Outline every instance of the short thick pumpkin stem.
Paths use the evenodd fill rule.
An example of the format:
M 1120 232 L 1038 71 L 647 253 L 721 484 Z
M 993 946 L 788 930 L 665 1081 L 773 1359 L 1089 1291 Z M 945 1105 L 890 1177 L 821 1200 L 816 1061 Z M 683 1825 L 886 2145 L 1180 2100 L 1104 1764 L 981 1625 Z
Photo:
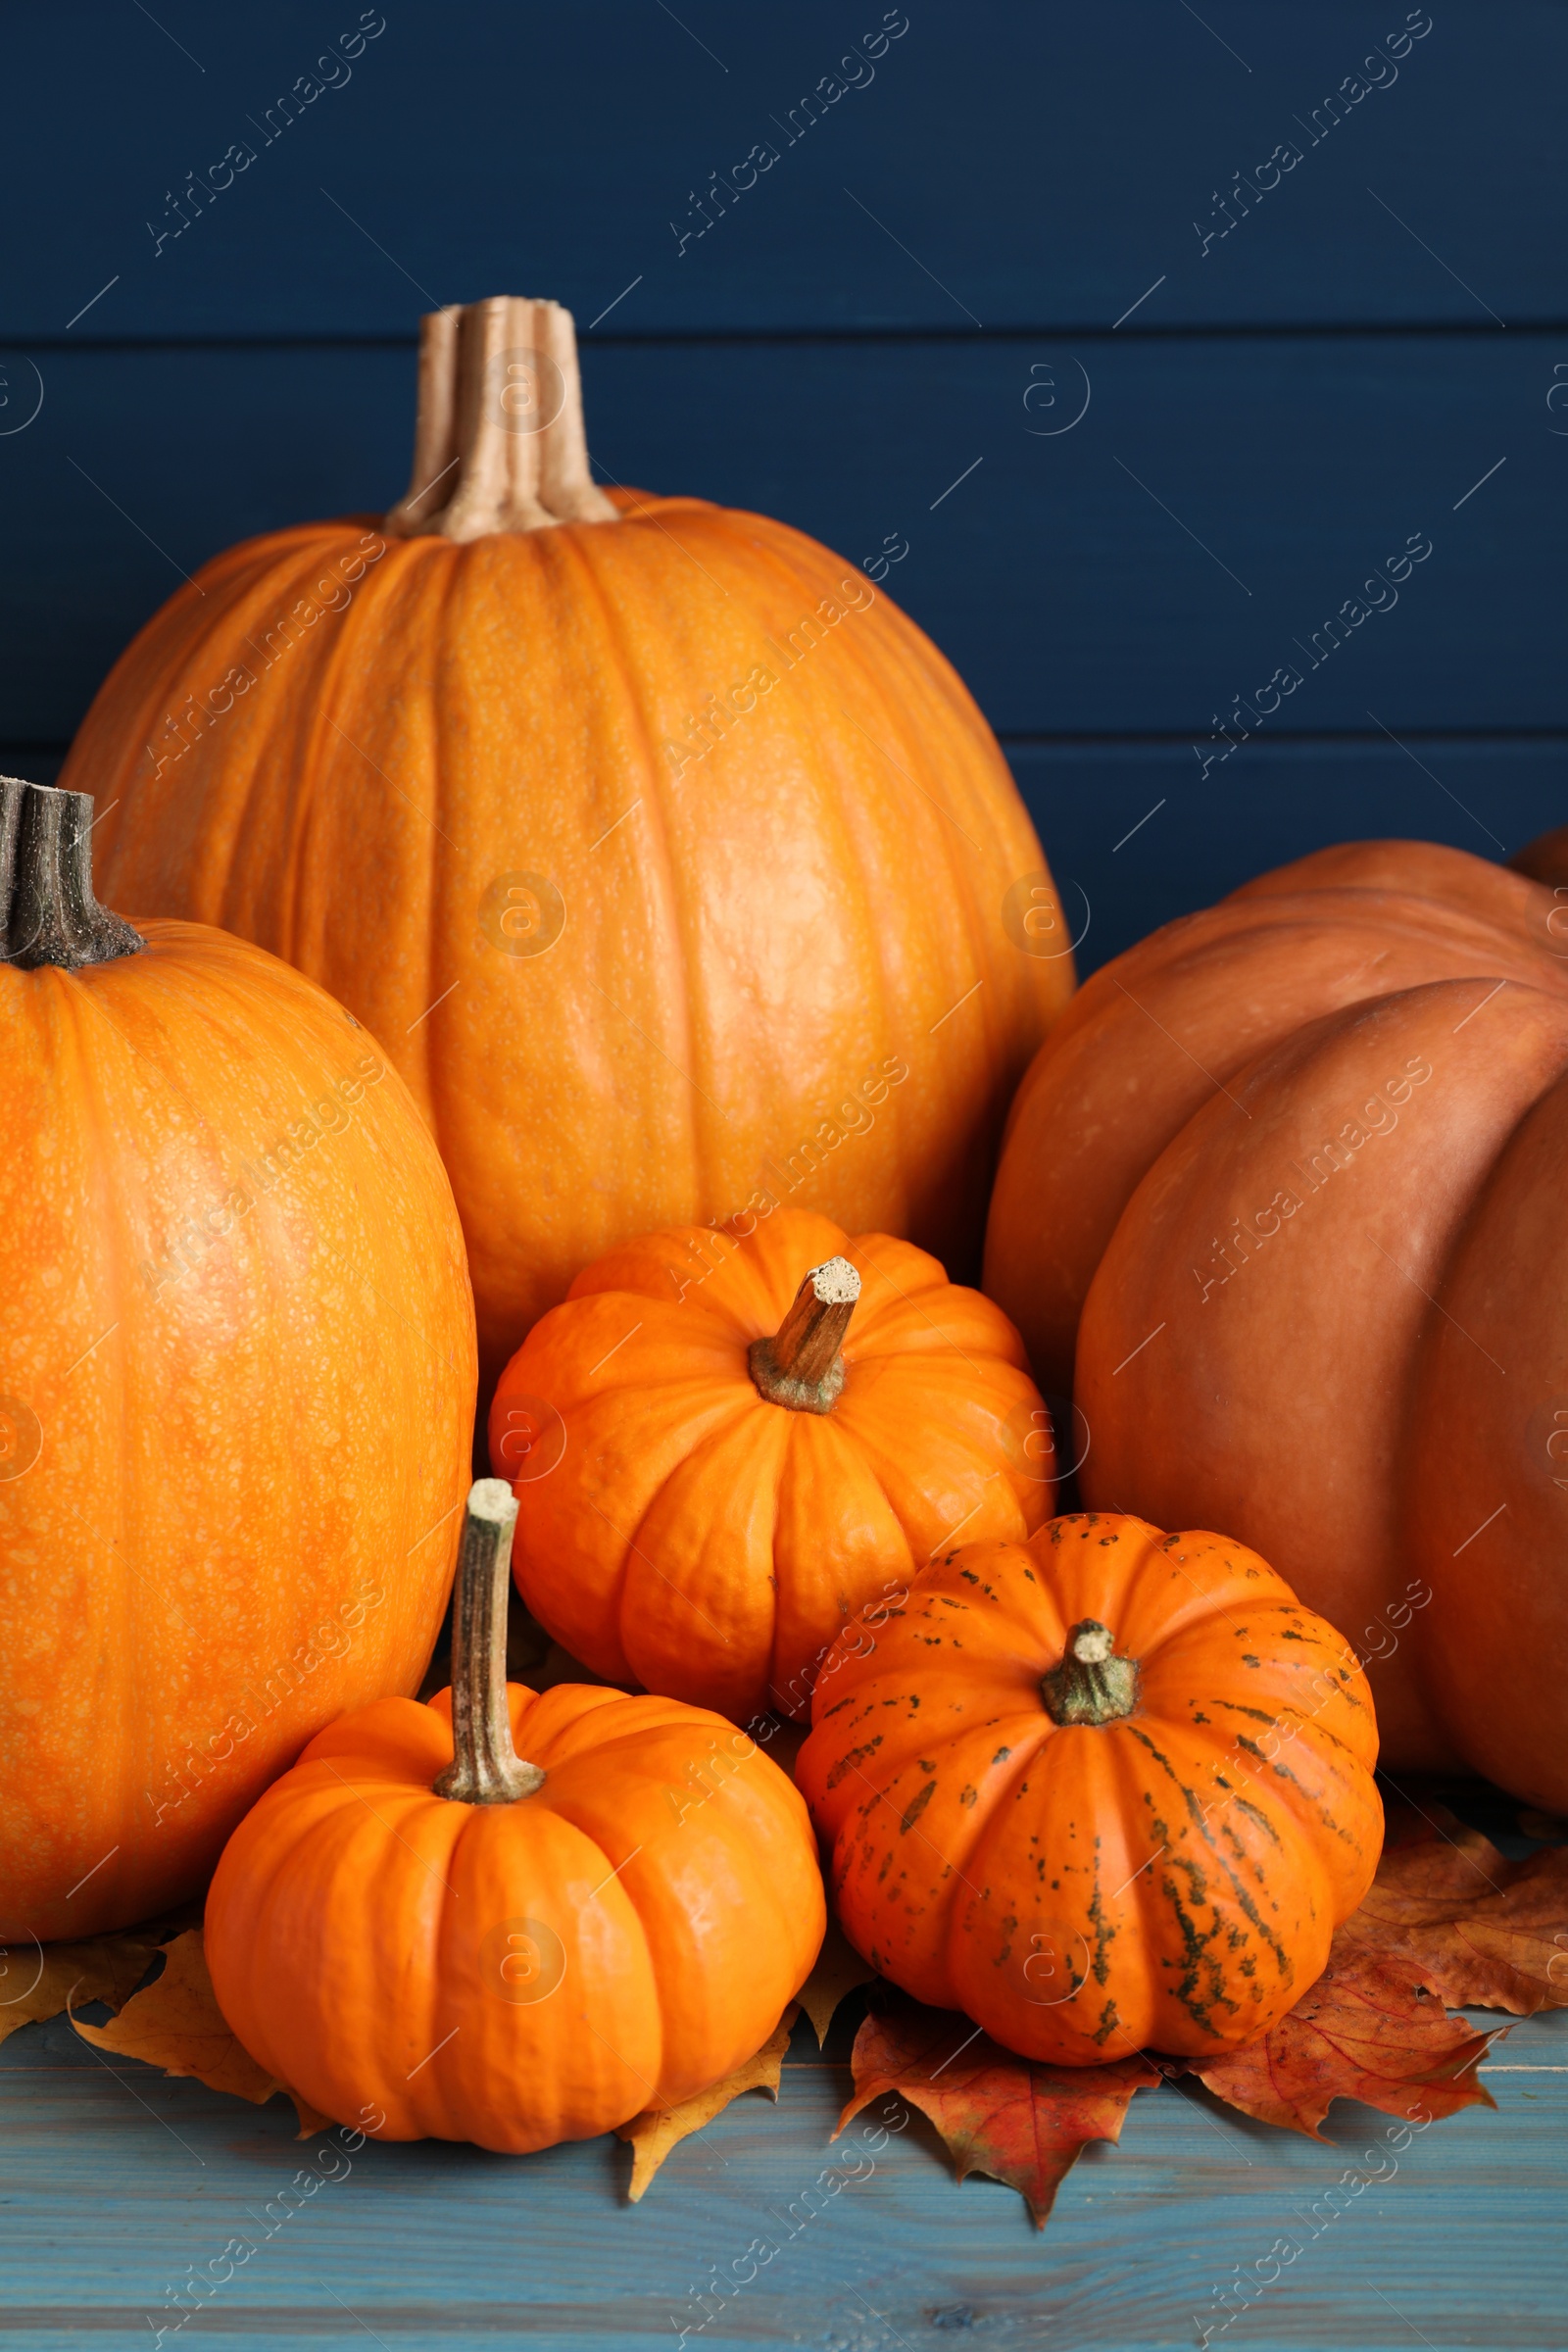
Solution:
M 1097 1620 L 1084 1620 L 1070 1628 L 1064 1658 L 1042 1677 L 1042 1693 L 1048 1713 L 1058 1726 L 1081 1725 L 1101 1726 L 1132 1714 L 1138 1691 L 1138 1661 L 1115 1654 L 1113 1634 Z
M 543 1770 L 516 1757 L 512 1735 L 506 1684 L 506 1638 L 512 1542 L 518 1505 L 504 1480 L 477 1480 L 469 1491 L 453 1608 L 451 1695 L 455 1760 L 433 1785 L 436 1795 L 468 1803 L 505 1803 L 533 1793 L 545 1781 Z
M 844 1388 L 845 1370 L 840 1349 L 861 1288 L 860 1274 L 840 1255 L 808 1272 L 778 1333 L 754 1342 L 749 1351 L 749 1367 L 754 1384 L 767 1400 L 790 1409 L 828 1413 Z
M 428 315 L 422 320 L 415 460 L 409 493 L 385 517 L 385 531 L 399 538 L 437 534 L 462 543 L 498 532 L 536 530 L 560 523 L 615 520 L 618 512 L 589 472 L 574 327 L 570 313 L 553 301 L 494 296 Z
M 135 954 L 146 944 L 127 921 L 101 906 L 94 897 L 91 870 L 92 796 L 0 777 L 0 958 L 23 970 L 51 965 L 71 970 Z

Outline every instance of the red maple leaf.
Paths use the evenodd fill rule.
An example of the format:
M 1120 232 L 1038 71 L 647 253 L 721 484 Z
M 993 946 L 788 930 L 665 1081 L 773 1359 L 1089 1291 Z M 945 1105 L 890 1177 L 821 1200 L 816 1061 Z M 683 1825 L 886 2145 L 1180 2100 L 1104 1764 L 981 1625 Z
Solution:
M 1409 1979 L 1450 2003 L 1500 2008 L 1526 2016 L 1544 2008 L 1568 2006 L 1568 1850 L 1552 1847 L 1519 1862 L 1507 1862 L 1483 1834 L 1466 1826 L 1445 1807 L 1434 1806 L 1425 1818 L 1425 1834 L 1386 1848 L 1373 1887 L 1357 1913 L 1340 1929 L 1335 1953 L 1355 1948 L 1384 1955 Z
M 1318 2126 L 1335 2098 L 1353 2097 L 1390 2114 L 1430 2122 L 1469 2104 L 1495 2104 L 1474 2074 L 1493 2037 L 1476 2032 L 1386 1960 L 1353 1946 L 1341 1955 L 1337 1940 L 1327 1969 L 1312 1988 L 1263 2039 L 1209 2060 L 1187 2059 L 1185 2067 L 1225 2102 L 1255 2118 L 1323 2138 Z
M 1158 2069 L 1141 2055 L 1091 2069 L 1052 2067 L 1023 2060 L 1004 2050 L 958 2014 L 930 2008 L 885 1986 L 858 2030 L 851 2058 L 856 2093 L 842 2113 L 834 2136 L 871 2100 L 891 2092 L 922 2111 L 939 2131 L 956 2162 L 958 2180 L 980 2171 L 1017 2189 L 1027 2200 L 1038 2228 L 1045 2226 L 1060 2182 L 1084 2146 L 1092 2140 L 1117 2140 L 1132 2094 L 1162 2080 Z

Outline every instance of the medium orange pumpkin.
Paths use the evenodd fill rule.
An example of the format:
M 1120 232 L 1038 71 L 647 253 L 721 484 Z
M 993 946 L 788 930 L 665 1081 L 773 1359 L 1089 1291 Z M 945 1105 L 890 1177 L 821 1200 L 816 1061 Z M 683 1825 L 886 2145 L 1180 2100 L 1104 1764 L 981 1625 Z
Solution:
M 966 1544 L 930 1569 L 874 1639 L 844 1640 L 825 1665 L 795 1774 L 830 1851 L 836 1911 L 853 1944 L 884 1975 L 934 2007 L 962 2010 L 1006 2047 L 1055 2065 L 1096 2065 L 1149 2046 L 1175 2055 L 1211 2055 L 1262 2035 L 1322 1974 L 1333 1930 L 1365 1896 L 1380 1853 L 1383 1815 L 1373 1776 L 1378 1741 L 1369 1690 L 1346 1644 L 1255 1553 L 1207 1533 L 1163 1534 L 1135 1517 L 1084 1513 L 1053 1520 L 1026 1544 Z
M 92 897 L 87 798 L 5 779 L 0 788 L 0 1070 L 9 1143 L 0 1162 L 0 1248 L 8 1331 L 0 1406 L 0 1545 L 8 1586 L 0 1670 L 0 1936 L 75 1938 L 151 1915 L 198 1887 L 238 1817 L 315 1731 L 347 1705 L 417 1686 L 440 1621 L 455 1552 L 475 1386 L 472 1308 L 450 1186 L 412 1102 L 367 1033 L 316 986 L 251 945 L 183 921 L 122 922 Z
M 744 1234 L 690 1227 L 630 1242 L 576 1277 L 565 1302 L 542 1318 L 503 1375 L 489 1415 L 492 1467 L 514 1480 L 520 1506 L 514 1574 L 531 1611 L 567 1651 L 612 1681 L 637 1683 L 746 1720 L 770 1708 L 805 1718 L 816 1670 L 846 1620 L 897 1592 L 955 1535 L 1024 1537 L 1050 1513 L 1055 1465 L 1049 1413 L 1024 1369 L 1018 1337 L 989 1299 L 950 1282 L 936 1259 L 884 1234 L 851 1239 L 827 1219 L 780 1207 Z
M 220 923 L 312 973 L 375 1030 L 426 1114 L 451 1173 L 468 1240 L 486 1388 L 532 1323 L 606 1248 L 652 1228 L 731 1216 L 770 1188 L 848 1224 L 906 1233 L 953 1264 L 975 1268 L 1001 1120 L 1018 1076 L 1073 985 L 1066 932 L 1033 829 L 991 732 L 953 669 L 866 573 L 782 523 L 688 498 L 599 491 L 588 475 L 570 316 L 554 304 L 496 299 L 426 319 L 413 492 L 378 527 L 365 516 L 275 531 L 220 555 L 145 626 L 103 687 L 73 748 L 66 778 L 100 794 L 103 870 L 120 903 Z
M 1162 1523 L 1220 1525 L 1258 1547 L 1367 1657 L 1388 1762 L 1395 1770 L 1471 1766 L 1538 1806 L 1568 1808 L 1560 1692 L 1568 1670 L 1568 1261 L 1559 1203 L 1568 1140 L 1568 972 L 1558 900 L 1542 884 L 1430 844 L 1362 844 L 1318 854 L 1156 935 L 1095 976 L 1020 1090 L 993 1205 L 987 1286 L 1024 1328 L 1041 1377 L 1061 1366 L 1080 1305 L 1074 1398 L 1090 1432 L 1081 1492 L 1095 1506 L 1136 1509 Z
M 222 1855 L 208 1898 L 204 1943 L 222 2014 L 251 2054 L 328 2115 L 393 2140 L 434 2135 L 515 2154 L 604 2132 L 652 2107 L 675 2105 L 732 2071 L 762 2044 L 813 1965 L 826 1924 L 822 1887 L 805 1803 L 755 1741 L 720 1719 L 665 1699 L 563 1684 L 543 1695 L 504 1683 L 509 1544 L 516 1505 L 500 1480 L 472 1487 L 455 1609 L 453 1689 L 427 1706 L 387 1699 L 328 1727 L 239 1826 Z

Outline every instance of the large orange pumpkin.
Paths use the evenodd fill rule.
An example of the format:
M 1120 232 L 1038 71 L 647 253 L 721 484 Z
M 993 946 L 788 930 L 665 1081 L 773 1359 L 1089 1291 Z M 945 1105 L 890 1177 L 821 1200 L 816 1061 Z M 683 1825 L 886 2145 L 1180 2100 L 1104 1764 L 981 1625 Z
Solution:
M 473 1486 L 455 1610 L 453 1689 L 427 1706 L 388 1699 L 328 1727 L 240 1825 L 223 1853 L 208 1900 L 204 1936 L 215 1990 L 227 2021 L 254 2057 L 330 2116 L 387 2138 L 450 2137 L 515 2154 L 606 2131 L 652 2107 L 675 2105 L 735 2069 L 764 2041 L 813 1964 L 825 1927 L 823 1892 L 806 1808 L 792 1784 L 750 1738 L 719 1718 L 664 1699 L 563 1684 L 541 1696 L 504 1681 L 508 1548 L 515 1505 L 503 1481 Z
M 1370 844 L 1320 854 L 1159 933 L 1096 976 L 1026 1080 L 1013 1114 L 993 1208 L 987 1285 L 1023 1329 L 1042 1378 L 1066 1362 L 1080 1306 L 1075 1396 L 1090 1430 L 1082 1492 L 1095 1504 L 1227 1527 L 1270 1557 L 1304 1599 L 1339 1623 L 1369 1659 L 1388 1762 L 1396 1768 L 1467 1763 L 1539 1805 L 1568 1806 L 1568 1765 L 1559 1731 L 1568 1641 L 1568 1257 L 1559 1200 L 1568 1136 L 1568 970 L 1551 891 L 1456 852 L 1416 844 Z
M 556 306 L 497 299 L 426 319 L 414 492 L 378 526 L 364 516 L 275 531 L 216 558 L 148 623 L 107 680 L 74 746 L 66 778 L 100 795 L 103 871 L 120 904 L 217 922 L 270 949 L 331 988 L 383 1041 L 428 1118 L 452 1176 L 469 1247 L 486 1382 L 585 1263 L 640 1231 L 731 1216 L 771 1188 L 849 1226 L 906 1233 L 960 1270 L 975 1271 L 996 1147 L 1010 1092 L 1073 983 L 1065 931 L 1034 833 L 991 732 L 950 665 L 863 571 L 784 524 L 691 498 L 600 492 L 588 477 L 570 317 Z
M 1322 1974 L 1333 1930 L 1365 1896 L 1381 1850 L 1382 1810 L 1373 1776 L 1378 1738 L 1366 1682 L 1341 1639 L 1255 1553 L 1208 1533 L 1162 1534 L 1137 1518 L 1088 1513 L 1052 1520 L 1026 1544 L 967 1544 L 930 1569 L 875 1638 L 843 1641 L 824 1667 L 796 1772 L 831 1856 L 836 1911 L 853 1944 L 884 1974 L 927 2004 L 964 2011 L 1006 2047 L 1056 2065 L 1094 2065 L 1149 2047 L 1179 2055 L 1208 2055 L 1262 2035 Z
M 417 1686 L 444 1608 L 466 1482 L 475 1377 L 472 1308 L 450 1186 L 412 1102 L 368 1033 L 315 985 L 252 946 L 183 921 L 123 922 L 93 900 L 89 801 L 8 779 L 0 784 L 0 1071 L 9 1143 L 0 1160 L 0 1248 L 7 1328 L 0 1407 L 0 1546 L 6 1602 L 0 1655 L 0 1936 L 77 1937 L 150 1915 L 199 1886 L 235 1820 L 319 1726 L 349 1704 Z
M 1049 1414 L 1024 1368 L 1017 1334 L 980 1293 L 950 1284 L 935 1258 L 884 1234 L 851 1239 L 827 1219 L 781 1207 L 741 1235 L 688 1228 L 633 1241 L 578 1275 L 565 1301 L 541 1319 L 503 1375 L 489 1416 L 492 1466 L 514 1480 L 521 1508 L 513 1567 L 527 1606 L 567 1651 L 612 1681 L 635 1683 L 746 1720 L 769 1709 L 805 1718 L 817 1669 L 847 1619 L 890 1598 L 955 1536 L 1024 1537 L 1051 1511 L 1055 1464 Z

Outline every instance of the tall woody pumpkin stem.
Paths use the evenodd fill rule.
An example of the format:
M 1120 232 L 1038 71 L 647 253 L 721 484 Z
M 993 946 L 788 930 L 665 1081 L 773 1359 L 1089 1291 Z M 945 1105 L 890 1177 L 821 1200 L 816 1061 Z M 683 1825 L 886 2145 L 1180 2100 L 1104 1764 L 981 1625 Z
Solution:
M 506 1637 L 512 1543 L 518 1505 L 507 1482 L 489 1477 L 475 1482 L 469 1492 L 454 1597 L 451 1690 L 455 1760 L 433 1785 L 437 1796 L 473 1804 L 507 1803 L 531 1794 L 543 1785 L 546 1773 L 516 1756 L 512 1736 L 506 1679 Z
M 831 1411 L 845 1385 L 845 1368 L 840 1349 L 861 1288 L 860 1275 L 848 1260 L 838 1255 L 808 1272 L 777 1334 L 753 1342 L 748 1358 L 752 1381 L 765 1399 L 788 1408 L 824 1414 Z
M 460 543 L 501 532 L 530 531 L 561 523 L 617 520 L 617 509 L 590 477 L 574 328 L 571 314 L 554 301 L 500 296 L 428 314 L 422 321 L 414 467 L 409 491 L 383 520 L 389 536 L 438 535 Z
M 91 869 L 92 797 L 0 776 L 0 959 L 25 971 L 51 965 L 69 970 L 136 954 L 146 943 L 128 922 L 98 905 L 93 892 Z

